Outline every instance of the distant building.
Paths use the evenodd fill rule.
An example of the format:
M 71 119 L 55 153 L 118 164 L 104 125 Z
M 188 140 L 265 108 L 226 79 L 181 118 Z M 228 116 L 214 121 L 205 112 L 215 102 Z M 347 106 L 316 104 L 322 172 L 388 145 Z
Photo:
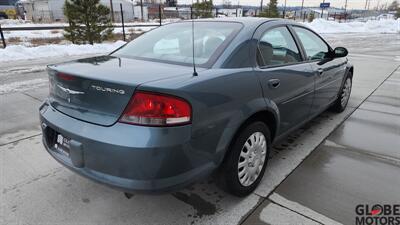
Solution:
M 5 5 L 9 5 L 14 6 L 17 0 L 0 0 L 0 5 L 4 6 Z
M 65 21 L 63 10 L 65 0 L 20 0 L 16 3 L 19 11 L 26 12 L 26 19 L 31 20 L 35 22 L 46 22 L 61 21 Z M 125 21 L 129 21 L 141 18 L 141 12 L 140 7 L 136 6 L 133 1 L 125 0 L 113 0 L 113 6 L 114 16 L 115 22 L 121 22 L 121 17 L 120 4 L 122 4 L 124 16 Z M 110 8 L 110 0 L 100 0 L 100 3 Z M 147 8 L 143 7 L 144 20 L 147 20 Z

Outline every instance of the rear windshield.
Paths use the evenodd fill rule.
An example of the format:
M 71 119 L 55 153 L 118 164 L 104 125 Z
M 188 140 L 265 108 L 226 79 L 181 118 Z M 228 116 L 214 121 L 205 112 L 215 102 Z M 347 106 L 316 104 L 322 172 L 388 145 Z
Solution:
M 171 63 L 191 65 L 193 60 L 192 26 L 192 22 L 180 22 L 159 27 L 140 36 L 112 54 L 112 56 L 133 58 Z M 221 22 L 194 22 L 194 55 L 196 65 L 206 67 L 211 66 L 229 42 L 243 26 L 239 23 Z

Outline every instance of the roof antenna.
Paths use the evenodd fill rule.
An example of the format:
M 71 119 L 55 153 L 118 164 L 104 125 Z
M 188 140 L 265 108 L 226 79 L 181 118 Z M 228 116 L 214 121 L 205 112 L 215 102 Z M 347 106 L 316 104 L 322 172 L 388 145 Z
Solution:
M 193 76 L 198 76 L 198 74 L 196 70 L 195 57 L 195 49 L 194 34 L 194 22 L 193 18 L 191 18 L 192 20 L 192 57 L 193 63 L 192 61 L 193 65 Z M 192 1 L 192 8 L 193 6 L 193 0 Z

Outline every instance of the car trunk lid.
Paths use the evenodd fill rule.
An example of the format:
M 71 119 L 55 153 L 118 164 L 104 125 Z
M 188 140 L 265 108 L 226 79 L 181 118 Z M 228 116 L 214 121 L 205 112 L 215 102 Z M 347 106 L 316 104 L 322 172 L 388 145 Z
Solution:
M 78 60 L 66 63 L 49 66 L 49 80 L 50 92 L 49 101 L 52 106 L 59 111 L 67 115 L 80 120 L 100 125 L 109 126 L 115 123 L 121 115 L 137 87 L 141 84 L 152 81 L 169 78 L 182 75 L 190 75 L 193 69 L 191 67 L 167 64 L 147 61 L 107 56 L 90 58 Z

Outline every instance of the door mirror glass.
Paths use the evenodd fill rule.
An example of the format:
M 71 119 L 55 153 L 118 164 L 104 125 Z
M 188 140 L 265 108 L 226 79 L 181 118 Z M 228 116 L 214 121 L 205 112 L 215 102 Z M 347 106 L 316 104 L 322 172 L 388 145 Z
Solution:
M 348 55 L 348 52 L 346 48 L 342 47 L 336 47 L 334 50 L 334 54 L 335 58 L 344 57 Z

